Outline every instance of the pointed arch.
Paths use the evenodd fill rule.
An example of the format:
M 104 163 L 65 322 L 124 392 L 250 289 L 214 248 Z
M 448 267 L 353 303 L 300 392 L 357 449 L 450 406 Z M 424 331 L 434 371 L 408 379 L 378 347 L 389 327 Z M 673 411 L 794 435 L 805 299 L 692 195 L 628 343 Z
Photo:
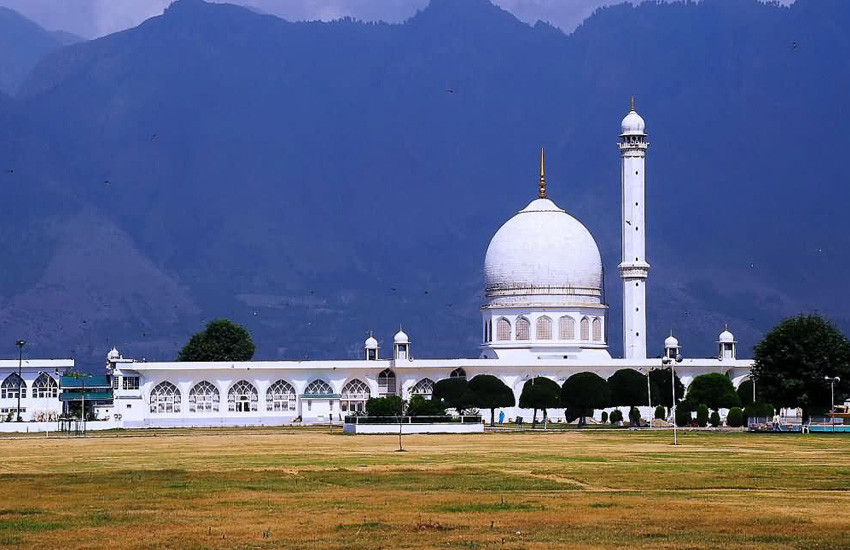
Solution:
M 580 324 L 580 339 L 583 341 L 590 341 L 590 322 L 588 317 L 582 317 Z
M 8 375 L 0 385 L 0 398 L 12 398 L 17 399 L 19 395 L 21 399 L 26 398 L 26 383 L 18 374 L 13 372 L 9 376 Z
M 602 323 L 599 317 L 593 318 L 592 327 L 592 331 L 593 341 L 598 342 L 602 342 Z
M 516 341 L 526 341 L 530 339 L 530 323 L 528 319 L 524 317 L 519 317 L 516 322 Z
M 371 393 L 367 384 L 359 379 L 355 378 L 346 383 L 341 392 L 340 405 L 340 410 L 343 412 L 353 413 L 364 412 L 366 401 L 371 397 Z
M 231 386 L 228 392 L 228 411 L 240 413 L 256 412 L 258 407 L 258 392 L 255 386 L 246 380 L 240 380 Z
M 538 318 L 536 322 L 536 329 L 535 331 L 536 339 L 541 340 L 552 340 L 552 321 L 550 317 L 544 315 Z
M 275 412 L 296 411 L 296 393 L 294 387 L 286 381 L 281 379 L 273 383 L 268 389 L 266 393 L 266 410 Z
M 327 397 L 333 395 L 333 391 L 330 385 L 322 379 L 316 379 L 307 385 L 304 391 L 303 395 L 309 397 Z
M 220 393 L 217 387 L 208 381 L 204 380 L 195 384 L 191 389 L 188 396 L 188 407 L 190 413 L 194 413 L 219 412 Z
M 153 388 L 149 396 L 150 412 L 153 414 L 163 414 L 180 413 L 181 407 L 181 394 L 179 390 L 175 385 L 168 381 L 162 381 Z
M 466 371 L 462 368 L 458 368 L 454 369 L 450 374 L 450 378 L 467 378 L 467 376 Z
M 378 375 L 378 389 L 379 395 L 396 395 L 396 374 L 390 369 L 386 369 Z
M 505 318 L 499 318 L 497 322 L 497 341 L 511 341 L 511 323 Z
M 46 373 L 42 372 L 33 383 L 32 389 L 33 387 L 32 396 L 35 398 L 54 398 L 58 397 L 58 385 L 55 379 Z
M 576 326 L 575 319 L 566 315 L 559 318 L 559 338 L 562 340 L 575 340 L 576 334 Z
M 411 396 L 416 395 L 420 395 L 428 399 L 432 397 L 433 393 L 434 381 L 429 378 L 423 378 L 416 383 L 413 387 L 410 392 Z

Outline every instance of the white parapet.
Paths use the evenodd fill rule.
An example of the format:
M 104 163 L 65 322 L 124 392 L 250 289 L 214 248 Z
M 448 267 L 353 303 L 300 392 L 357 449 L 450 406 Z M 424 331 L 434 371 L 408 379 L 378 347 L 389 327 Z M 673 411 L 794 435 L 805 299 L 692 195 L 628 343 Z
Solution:
M 344 424 L 344 432 L 355 434 L 382 434 L 396 435 L 400 433 L 405 434 L 451 434 L 484 433 L 484 424 L 480 422 L 469 423 L 449 422 L 444 423 L 418 424 L 360 424 L 348 423 Z

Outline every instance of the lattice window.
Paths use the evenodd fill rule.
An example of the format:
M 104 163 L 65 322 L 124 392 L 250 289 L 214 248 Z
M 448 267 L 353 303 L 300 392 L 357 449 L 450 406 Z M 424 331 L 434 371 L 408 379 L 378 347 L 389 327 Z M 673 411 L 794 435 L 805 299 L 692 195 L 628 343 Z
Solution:
M 33 384 L 33 397 L 38 398 L 56 398 L 58 395 L 58 385 L 54 378 L 45 373 L 41 373 L 36 379 Z
M 258 393 L 256 387 L 246 380 L 240 380 L 231 387 L 228 392 L 228 410 L 231 412 L 244 413 L 257 411 L 258 403 Z
M 593 319 L 592 326 L 593 341 L 602 341 L 602 323 L 599 317 Z
M 526 341 L 530 339 L 530 324 L 529 320 L 521 316 L 516 322 L 516 340 Z
M 588 317 L 583 317 L 580 322 L 580 335 L 582 341 L 590 341 L 590 323 Z
M 150 412 L 154 414 L 180 413 L 181 397 L 180 391 L 175 385 L 167 381 L 163 381 L 154 387 L 150 395 Z
M 379 394 L 392 395 L 396 394 L 396 375 L 391 369 L 387 369 L 378 374 L 378 386 Z
M 201 381 L 194 386 L 190 391 L 188 400 L 189 402 L 189 412 L 197 412 L 201 413 L 212 412 L 218 412 L 220 404 L 220 393 L 217 387 L 208 381 Z
M 26 398 L 26 382 L 16 373 L 11 373 L 3 382 L 0 386 L 0 398 L 13 398 L 17 399 L 20 394 L 20 398 Z
M 536 326 L 536 336 L 538 340 L 552 340 L 552 320 L 547 316 L 543 316 L 537 319 Z
M 574 340 L 576 333 L 576 325 L 575 321 L 572 317 L 568 316 L 562 316 L 559 320 L 559 336 L 561 340 Z
M 450 374 L 450 378 L 466 378 L 467 376 L 465 370 L 462 368 L 455 368 Z
M 323 396 L 333 394 L 333 391 L 330 385 L 326 382 L 318 379 L 308 384 L 304 391 L 304 395 L 313 396 Z
M 296 411 L 296 393 L 294 387 L 285 380 L 278 380 L 268 388 L 266 395 L 267 410 L 277 412 L 292 411 Z
M 424 378 L 417 382 L 411 390 L 410 393 L 412 395 L 420 395 L 429 399 L 431 398 L 433 393 L 434 381 L 428 378 Z
M 359 379 L 353 379 L 344 386 L 341 393 L 340 406 L 342 412 L 361 412 L 365 410 L 365 404 L 371 395 L 368 385 Z
M 497 340 L 502 341 L 507 341 L 511 340 L 511 324 L 507 319 L 501 318 L 497 322 Z

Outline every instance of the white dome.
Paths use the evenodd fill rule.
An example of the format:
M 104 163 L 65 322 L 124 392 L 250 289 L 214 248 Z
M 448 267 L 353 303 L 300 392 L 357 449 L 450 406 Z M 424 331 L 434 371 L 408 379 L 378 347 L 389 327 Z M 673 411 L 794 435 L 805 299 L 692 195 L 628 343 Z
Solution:
M 664 342 L 665 349 L 673 348 L 677 348 L 679 347 L 679 343 L 678 341 L 675 337 L 671 335 L 671 336 L 667 337 Z
M 400 329 L 394 336 L 394 344 L 409 344 L 409 338 L 407 334 Z
M 107 356 L 107 360 L 112 361 L 116 360 L 120 358 L 120 354 L 118 350 L 114 347 L 109 351 Z
M 622 131 L 621 135 L 645 135 L 645 121 L 633 108 L 625 117 L 622 121 Z
M 364 347 L 367 349 L 377 349 L 378 347 L 378 341 L 372 336 L 370 336 L 365 342 Z
M 727 329 L 720 334 L 718 339 L 718 343 L 735 343 L 734 335 Z
M 532 303 L 544 305 L 601 304 L 602 274 L 602 262 L 597 244 L 585 226 L 548 199 L 536 199 L 505 223 L 492 238 L 485 256 L 485 291 L 492 305 L 528 305 Z

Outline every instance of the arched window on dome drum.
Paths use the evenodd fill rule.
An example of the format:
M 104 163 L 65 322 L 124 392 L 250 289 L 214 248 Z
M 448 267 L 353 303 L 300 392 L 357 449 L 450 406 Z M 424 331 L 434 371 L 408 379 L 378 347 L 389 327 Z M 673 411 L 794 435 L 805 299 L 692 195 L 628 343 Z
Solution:
M 450 374 L 450 378 L 466 378 L 467 376 L 465 370 L 462 368 L 455 368 Z
M 516 322 L 516 340 L 520 340 L 525 341 L 530 339 L 530 324 L 529 320 L 523 317 L 519 317 Z
M 497 322 L 497 340 L 502 341 L 509 341 L 511 338 L 511 325 L 509 321 L 504 318 L 500 318 Z
M 596 317 L 592 323 L 592 328 L 593 340 L 598 342 L 602 341 L 602 324 L 600 318 Z
M 163 381 L 156 385 L 151 392 L 149 400 L 150 404 L 150 412 L 154 414 L 180 413 L 181 393 L 175 385 L 167 381 Z
M 536 326 L 536 338 L 539 340 L 552 340 L 552 323 L 551 319 L 547 316 L 543 316 L 537 319 Z
M 41 373 L 36 379 L 33 384 L 33 390 L 32 394 L 34 398 L 56 398 L 58 395 L 58 385 L 54 378 L 45 373 Z
M 343 412 L 355 413 L 356 412 L 364 412 L 366 402 L 370 397 L 370 391 L 366 383 L 358 379 L 353 379 L 344 386 L 341 393 L 340 404 L 340 410 Z
M 583 341 L 590 341 L 590 323 L 588 317 L 583 317 L 580 322 L 580 339 Z
M 493 329 L 492 320 L 488 320 L 487 325 L 487 341 L 490 342 L 493 340 Z
M 410 396 L 420 395 L 428 399 L 431 399 L 433 393 L 434 381 L 428 378 L 424 378 L 416 383 L 410 392 Z
M 296 393 L 293 386 L 284 380 L 278 380 L 269 387 L 266 393 L 266 410 L 269 411 L 279 412 L 292 411 L 296 410 Z
M 396 395 L 396 375 L 391 369 L 386 369 L 378 375 L 378 387 L 379 395 Z
M 11 373 L 3 382 L 0 386 L 0 398 L 18 399 L 19 393 L 22 399 L 26 397 L 26 382 L 16 373 Z
M 241 413 L 254 412 L 258 411 L 258 392 L 255 386 L 246 380 L 240 380 L 231 387 L 228 392 L 228 411 L 233 412 Z
M 575 340 L 576 329 L 575 325 L 575 321 L 572 317 L 568 316 L 562 316 L 559 320 L 559 336 L 561 340 Z
M 219 412 L 220 397 L 220 393 L 217 387 L 211 383 L 204 380 L 194 385 L 190 391 L 188 399 L 189 412 L 193 413 L 196 412 L 202 413 L 215 412 Z

